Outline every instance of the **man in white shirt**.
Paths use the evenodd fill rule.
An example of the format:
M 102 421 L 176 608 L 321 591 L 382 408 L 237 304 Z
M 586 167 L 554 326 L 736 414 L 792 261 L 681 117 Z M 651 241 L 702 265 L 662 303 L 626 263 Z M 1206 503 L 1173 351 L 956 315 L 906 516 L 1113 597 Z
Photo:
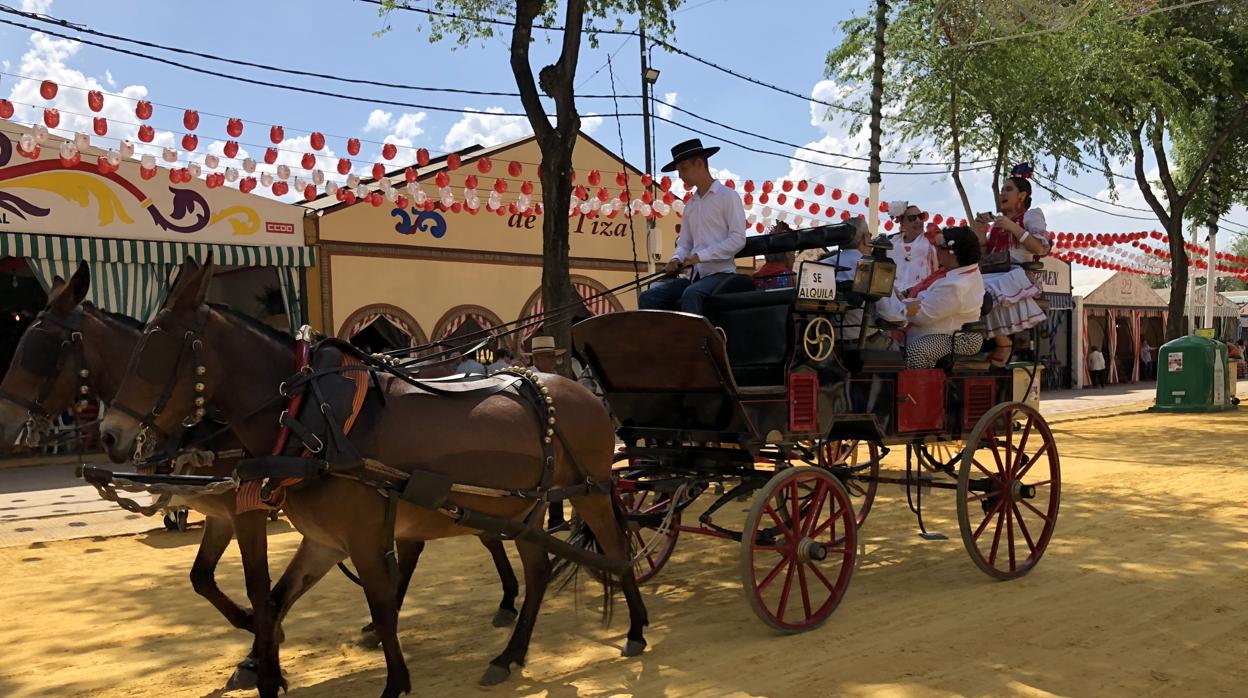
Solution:
M 1088 369 L 1092 379 L 1093 387 L 1105 387 L 1106 383 L 1106 359 L 1098 347 L 1093 346 L 1087 357 Z
M 901 231 L 889 237 L 893 247 L 888 253 L 896 265 L 896 278 L 894 289 L 901 294 L 926 279 L 940 268 L 936 249 L 924 232 L 926 214 L 917 206 L 905 201 L 889 202 L 889 213 L 899 225 Z
M 688 277 L 681 277 L 653 286 L 639 296 L 639 308 L 674 310 L 702 314 L 704 300 L 726 277 L 736 271 L 735 255 L 743 248 L 746 239 L 744 206 L 739 195 L 713 178 L 709 172 L 708 157 L 719 151 L 718 147 L 704 148 L 699 139 L 692 139 L 671 148 L 673 161 L 662 168 L 663 172 L 677 171 L 686 188 L 696 191 L 686 206 L 675 253 L 664 269 L 667 274 L 675 275 L 683 268 L 691 268 Z

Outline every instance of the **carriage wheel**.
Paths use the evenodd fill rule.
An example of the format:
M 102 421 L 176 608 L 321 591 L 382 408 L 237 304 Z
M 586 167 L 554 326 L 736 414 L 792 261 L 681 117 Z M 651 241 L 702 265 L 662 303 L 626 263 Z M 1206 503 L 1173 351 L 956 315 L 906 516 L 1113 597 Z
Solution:
M 826 622 L 847 591 L 856 560 L 856 531 L 853 507 L 849 496 L 839 479 L 821 468 L 799 467 L 784 470 L 773 476 L 759 491 L 747 517 L 743 531 L 741 564 L 744 592 L 752 608 L 763 622 L 782 633 L 794 633 L 810 630 Z
M 961 439 L 950 441 L 938 441 L 934 439 L 919 444 L 917 449 L 923 460 L 933 470 L 949 470 L 960 465 L 962 454 L 964 450 L 964 443 Z
M 643 584 L 658 574 L 673 554 L 679 534 L 681 515 L 678 510 L 672 510 L 674 503 L 671 494 L 637 487 L 638 479 L 619 479 L 615 485 L 625 514 L 625 526 L 633 556 L 633 566 L 635 578 L 638 584 Z
M 1003 403 L 983 415 L 968 438 L 960 469 L 957 490 L 959 523 L 964 544 L 973 561 L 984 572 L 998 579 L 1014 579 L 1029 573 L 1042 556 L 1054 531 L 1060 500 L 1060 472 L 1058 452 L 1047 422 L 1033 407 L 1020 403 Z
M 823 443 L 819 452 L 820 464 L 826 467 L 837 476 L 847 491 L 854 506 L 856 527 L 860 527 L 865 521 L 870 510 L 878 488 L 878 478 L 880 470 L 879 451 L 877 444 L 860 440 L 831 440 Z

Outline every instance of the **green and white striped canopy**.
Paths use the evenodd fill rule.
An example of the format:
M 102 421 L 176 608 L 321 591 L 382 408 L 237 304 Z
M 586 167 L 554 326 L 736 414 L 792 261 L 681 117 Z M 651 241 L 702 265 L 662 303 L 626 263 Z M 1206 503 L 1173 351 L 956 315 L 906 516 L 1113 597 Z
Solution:
M 139 264 L 180 264 L 188 255 L 201 262 L 212 252 L 215 264 L 229 266 L 256 266 L 309 267 L 315 264 L 315 250 L 309 247 L 254 246 L 199 243 L 88 238 L 20 233 L 0 233 L 0 257 L 11 256 L 69 261 L 108 262 Z

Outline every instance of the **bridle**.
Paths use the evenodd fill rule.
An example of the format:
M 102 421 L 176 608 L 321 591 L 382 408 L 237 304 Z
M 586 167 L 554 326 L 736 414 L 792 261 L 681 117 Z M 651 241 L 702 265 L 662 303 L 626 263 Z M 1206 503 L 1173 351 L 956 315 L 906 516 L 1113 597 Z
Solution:
M 80 381 L 75 408 L 81 410 L 91 392 L 88 382 L 90 373 L 85 364 L 83 337 L 81 329 L 83 314 L 80 308 L 75 308 L 67 318 L 62 319 L 45 310 L 39 313 L 27 332 L 19 356 L 20 368 L 41 379 L 32 399 L 0 388 L 0 398 L 26 410 L 27 416 L 18 438 L 26 447 L 39 447 L 41 436 L 49 430 L 54 416 L 46 404 L 63 371 L 71 361 L 78 366 L 77 374 Z M 55 333 L 44 330 L 45 325 L 57 328 Z
M 144 463 L 151 455 L 158 440 L 168 444 L 176 443 L 173 435 L 156 426 L 156 421 L 163 413 L 177 384 L 180 370 L 185 362 L 189 363 L 195 396 L 193 412 L 181 421 L 180 427 L 188 429 L 200 423 L 207 413 L 204 395 L 207 370 L 200 359 L 203 346 L 202 336 L 210 313 L 208 306 L 200 306 L 192 322 L 182 322 L 163 310 L 147 327 L 127 372 L 138 375 L 146 380 L 150 377 L 149 371 L 162 375 L 154 378 L 165 381 L 156 400 L 146 412 L 127 406 L 119 398 L 114 400 L 110 407 L 139 421 L 139 430 L 135 437 L 132 459 L 137 464 Z

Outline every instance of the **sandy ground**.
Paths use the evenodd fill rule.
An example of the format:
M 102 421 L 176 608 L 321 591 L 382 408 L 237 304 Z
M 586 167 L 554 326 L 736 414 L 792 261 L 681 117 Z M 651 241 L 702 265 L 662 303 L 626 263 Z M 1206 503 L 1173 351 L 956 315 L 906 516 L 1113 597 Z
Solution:
M 1248 432 L 1248 413 L 1192 416 L 1137 415 L 1068 422 L 1057 426 L 1065 494 L 1054 542 L 1035 573 L 1017 582 L 995 583 L 972 566 L 961 545 L 951 495 L 927 498 L 929 528 L 950 534 L 949 541 L 920 540 L 899 489 L 884 488 L 863 531 L 864 545 L 848 597 L 825 627 L 799 636 L 778 636 L 756 620 L 742 596 L 735 544 L 683 536 L 673 561 L 644 592 L 651 614 L 648 651 L 638 660 L 617 657 L 626 625 L 622 605 L 613 625 L 603 628 L 597 615 L 598 588 L 548 597 L 525 668 L 503 686 L 481 690 L 474 681 L 506 641 L 506 632 L 489 626 L 498 588 L 486 554 L 472 538 L 430 544 L 401 617 L 401 635 L 417 696 L 844 696 L 883 695 L 1243 696 L 1248 682 L 1248 469 L 1241 454 Z M 191 591 L 186 577 L 199 535 L 156 533 L 1 548 L 0 696 L 215 696 L 249 643 Z M 294 697 L 376 695 L 385 681 L 382 657 L 351 644 L 368 615 L 361 593 L 334 573 L 300 602 L 287 621 L 283 659 Z M 273 524 L 271 540 L 278 560 L 292 553 L 298 536 L 281 522 Z M 227 590 L 242 594 L 240 565 L 231 549 L 218 575 Z

